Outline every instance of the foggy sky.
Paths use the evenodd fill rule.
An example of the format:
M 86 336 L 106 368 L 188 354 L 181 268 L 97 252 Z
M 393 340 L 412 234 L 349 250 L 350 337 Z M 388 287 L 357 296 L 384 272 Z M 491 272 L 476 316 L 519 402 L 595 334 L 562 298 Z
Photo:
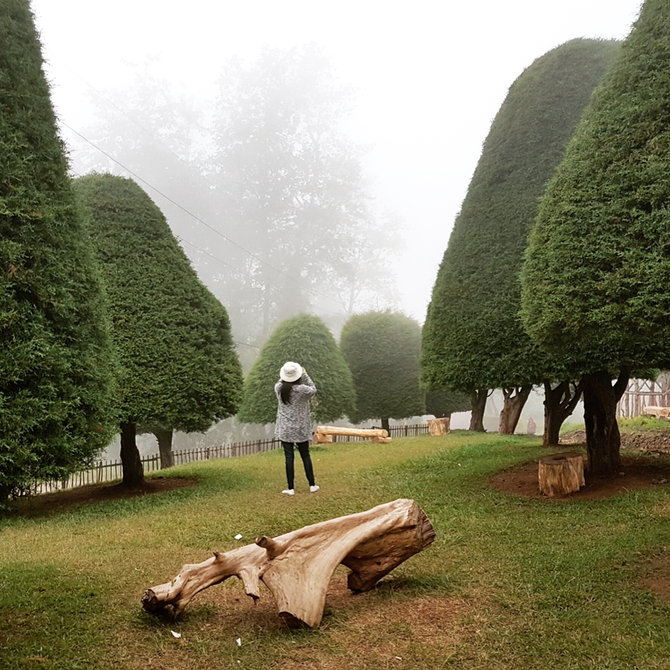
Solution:
M 363 164 L 377 211 L 396 213 L 401 219 L 404 251 L 397 267 L 388 269 L 397 275 L 402 298 L 398 309 L 423 323 L 437 269 L 491 123 L 515 78 L 536 58 L 573 37 L 625 39 L 639 11 L 639 0 L 470 0 L 465 4 L 444 0 L 259 0 L 192 0 L 187 3 L 169 3 L 164 0 L 117 0 L 103 4 L 98 0 L 30 0 L 42 43 L 56 114 L 74 130 L 86 127 L 91 98 L 135 78 L 137 70 L 156 74 L 178 90 L 206 100 L 223 65 L 234 55 L 251 59 L 266 45 L 284 48 L 316 41 L 335 66 L 340 81 L 356 88 L 356 105 L 348 125 L 353 139 L 367 148 Z M 76 168 L 79 140 L 63 127 L 63 135 Z M 140 175 L 150 183 L 152 175 Z M 122 109 L 123 100 L 114 101 Z

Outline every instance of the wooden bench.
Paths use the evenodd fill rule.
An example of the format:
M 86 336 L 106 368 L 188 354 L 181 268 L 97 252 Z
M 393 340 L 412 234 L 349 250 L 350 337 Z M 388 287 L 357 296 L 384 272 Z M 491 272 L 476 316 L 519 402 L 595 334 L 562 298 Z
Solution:
M 670 420 L 670 407 L 652 406 L 648 406 L 644 408 L 643 413 L 645 415 L 664 420 Z
M 370 438 L 372 442 L 379 443 L 389 443 L 391 439 L 385 429 L 361 429 L 332 426 L 317 426 L 314 437 L 314 442 L 318 444 L 325 443 L 333 443 L 333 436 L 352 436 L 357 437 Z

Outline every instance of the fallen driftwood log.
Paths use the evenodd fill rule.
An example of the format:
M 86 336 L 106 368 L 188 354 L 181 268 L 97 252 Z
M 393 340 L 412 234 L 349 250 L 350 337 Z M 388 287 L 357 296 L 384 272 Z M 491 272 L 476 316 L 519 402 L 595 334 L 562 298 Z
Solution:
M 379 443 L 387 443 L 391 441 L 389 434 L 385 429 L 362 429 L 334 426 L 317 426 L 315 433 L 315 441 L 317 444 L 326 443 L 331 443 L 333 440 L 333 436 L 352 436 L 370 438 L 372 442 Z
M 186 564 L 171 582 L 149 588 L 141 598 L 145 611 L 156 613 L 171 605 L 175 616 L 180 615 L 196 593 L 236 575 L 243 583 L 246 594 L 255 600 L 259 598 L 259 581 L 263 582 L 274 595 L 281 617 L 290 625 L 304 625 L 314 628 L 318 626 L 322 618 L 328 584 L 337 565 L 342 564 L 350 568 L 347 587 L 354 592 L 369 591 L 383 577 L 408 558 L 432 544 L 435 534 L 431 522 L 414 500 L 399 499 L 362 512 L 310 525 L 274 538 L 260 536 L 255 543 L 223 553 L 215 552 L 211 558 L 198 564 Z

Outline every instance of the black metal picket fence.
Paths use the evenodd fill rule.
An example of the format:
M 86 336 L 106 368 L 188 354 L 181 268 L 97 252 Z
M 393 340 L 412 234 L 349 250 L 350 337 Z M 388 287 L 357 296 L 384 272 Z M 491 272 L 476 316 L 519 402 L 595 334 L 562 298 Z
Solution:
M 22 496 L 46 493 L 89 485 L 115 481 L 122 479 L 123 473 L 121 460 L 102 460 L 97 462 L 90 468 L 73 473 L 65 480 L 37 482 L 17 493 Z M 277 439 L 264 439 L 205 447 L 173 451 L 174 466 L 198 461 L 245 456 L 270 451 L 281 446 Z M 389 432 L 391 437 L 413 437 L 429 433 L 428 424 L 420 424 L 391 426 Z M 140 459 L 145 473 L 161 470 L 160 456 L 157 454 Z M 352 436 L 337 436 L 337 442 L 361 441 L 367 438 Z

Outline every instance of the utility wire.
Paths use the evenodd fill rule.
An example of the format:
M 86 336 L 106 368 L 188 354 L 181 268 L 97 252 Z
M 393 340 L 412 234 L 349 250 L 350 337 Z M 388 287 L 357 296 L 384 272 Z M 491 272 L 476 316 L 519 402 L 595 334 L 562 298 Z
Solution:
M 266 265 L 277 272 L 282 271 L 274 267 L 256 254 L 209 224 L 194 213 L 173 199 L 104 150 L 65 122 L 60 120 L 61 124 L 116 164 L 157 193 L 166 200 L 231 244 L 235 246 L 259 262 Z
M 178 240 L 187 244 L 199 252 L 200 252 L 209 256 L 216 261 L 220 262 L 228 267 L 232 266 L 221 259 L 215 256 L 206 250 L 202 249 L 191 243 L 185 239 Z M 260 346 L 244 342 L 233 341 L 236 346 L 242 346 L 255 349 L 260 351 Z M 114 159 L 110 156 L 109 158 L 125 169 L 126 169 L 123 165 Z M 73 132 L 77 133 L 65 123 L 61 122 L 65 126 L 69 128 Z M 83 138 L 83 136 L 78 133 L 77 134 Z M 77 174 L 77 176 L 81 177 L 81 174 Z M 92 142 L 91 146 L 95 146 Z M 129 172 L 133 174 L 130 170 Z
M 183 211 L 195 220 L 243 251 L 262 265 L 280 274 L 287 274 L 285 270 L 278 268 L 223 233 L 165 194 L 159 189 L 140 176 L 82 134 L 63 121 L 59 119 L 61 124 L 126 171 L 148 186 L 154 191 Z M 115 109 L 148 136 L 156 140 L 153 130 L 148 128 L 78 73 L 70 67 L 66 65 L 64 66 L 108 105 Z M 233 267 L 228 263 L 183 238 L 182 240 L 201 253 L 205 254 L 227 267 Z M 171 154 L 179 160 L 181 159 L 170 146 L 158 137 L 158 142 Z M 320 295 L 313 286 L 307 285 L 304 291 L 318 299 Z M 202 130 L 206 130 L 203 126 L 197 125 Z
M 197 222 L 206 227 L 229 243 L 235 246 L 264 266 L 282 275 L 287 275 L 287 271 L 279 268 L 275 266 L 212 226 L 197 215 L 167 195 L 162 191 L 89 139 L 62 120 L 59 120 L 62 125 L 120 167 L 157 193 L 166 200 L 184 212 L 191 217 Z M 200 248 L 185 240 L 184 240 L 193 247 L 215 259 L 227 266 L 232 267 L 223 260 L 217 258 L 207 251 Z M 313 286 L 307 285 L 303 289 L 317 299 L 321 294 L 317 292 Z

